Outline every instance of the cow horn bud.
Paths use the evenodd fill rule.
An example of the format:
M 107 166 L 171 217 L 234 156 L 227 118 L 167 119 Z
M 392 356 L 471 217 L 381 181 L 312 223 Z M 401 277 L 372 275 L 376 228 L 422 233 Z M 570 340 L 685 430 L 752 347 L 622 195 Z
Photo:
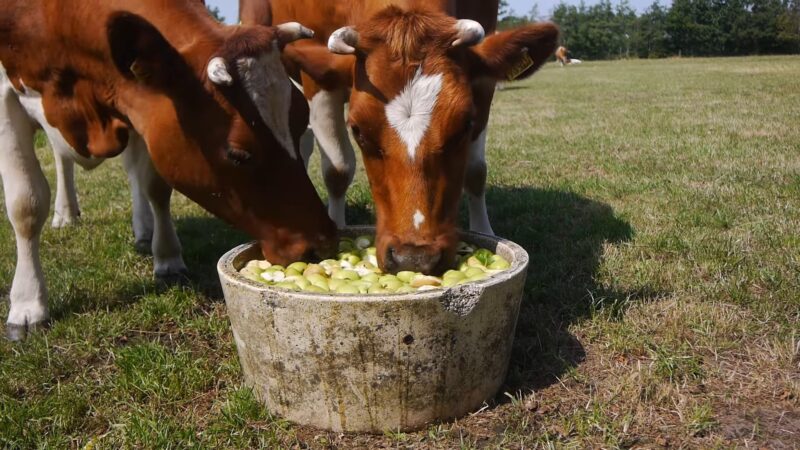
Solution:
M 279 41 L 283 44 L 287 44 L 300 39 L 312 38 L 314 35 L 314 31 L 297 22 L 288 22 L 276 26 Z
M 335 31 L 330 37 L 328 41 L 328 47 L 331 52 L 338 54 L 343 54 L 343 55 L 355 53 L 359 38 L 358 32 L 353 27 L 344 27 Z
M 214 57 L 209 62 L 207 66 L 207 74 L 210 81 L 216 85 L 229 86 L 233 84 L 233 78 L 230 74 L 225 60 L 221 57 Z
M 479 23 L 475 21 L 466 19 L 461 19 L 456 22 L 455 28 L 457 33 L 457 38 L 452 45 L 454 47 L 463 45 L 468 46 L 472 46 L 481 42 L 485 36 L 485 32 L 483 26 Z

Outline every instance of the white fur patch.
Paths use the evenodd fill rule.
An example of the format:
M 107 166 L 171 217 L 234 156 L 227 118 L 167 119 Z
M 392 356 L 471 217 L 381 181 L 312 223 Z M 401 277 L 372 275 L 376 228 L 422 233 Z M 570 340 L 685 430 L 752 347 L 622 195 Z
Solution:
M 50 198 L 49 188 L 33 149 L 33 129 L 27 112 L 12 98 L 19 95 L 1 64 L 0 67 L 0 179 L 4 193 L 3 200 L 8 217 L 13 227 L 16 243 L 17 262 L 13 280 L 8 294 L 10 303 L 7 323 L 14 325 L 23 325 L 41 322 L 48 318 L 47 291 L 39 257 L 39 238 L 43 224 L 49 212 Z
M 431 121 L 431 116 L 435 107 L 437 99 L 442 87 L 442 74 L 430 75 L 423 75 L 420 69 L 400 94 L 387 104 L 385 109 L 387 120 L 406 145 L 409 156 L 413 160 L 415 156 L 416 150 L 427 132 Z
M 413 223 L 416 230 L 419 230 L 422 223 L 424 223 L 426 219 L 424 215 L 418 210 L 417 209 L 413 217 Z
M 290 132 L 289 119 L 291 100 L 291 85 L 280 58 L 280 52 L 275 44 L 272 52 L 262 55 L 258 58 L 242 58 L 237 61 L 237 68 L 244 88 L 256 106 L 262 119 L 272 132 L 274 136 L 291 158 L 297 158 Z

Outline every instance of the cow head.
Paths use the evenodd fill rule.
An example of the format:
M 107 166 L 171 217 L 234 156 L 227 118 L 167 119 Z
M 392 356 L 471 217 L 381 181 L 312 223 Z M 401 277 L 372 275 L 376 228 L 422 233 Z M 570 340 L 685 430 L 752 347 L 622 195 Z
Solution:
M 296 144 L 307 123 L 307 105 L 299 93 L 295 93 L 280 61 L 280 52 L 285 44 L 301 37 L 310 37 L 311 32 L 298 24 L 275 27 L 219 27 L 220 35 L 198 35 L 191 45 L 179 50 L 173 47 L 156 28 L 138 16 L 120 12 L 110 20 L 107 28 L 112 58 L 124 81 L 118 83 L 117 107 L 144 138 L 156 169 L 167 182 L 206 209 L 258 239 L 265 257 L 271 261 L 283 264 L 306 257 L 313 251 L 328 253 L 334 248 L 335 228 L 305 171 Z
M 503 79 L 517 79 L 531 75 L 553 53 L 559 32 L 554 25 L 546 23 L 530 25 L 484 38 L 484 29 L 475 21 L 461 20 L 426 10 L 389 7 L 357 26 L 341 28 L 331 35 L 327 45 L 330 52 L 350 58 L 349 74 L 338 73 L 339 79 L 348 74 L 352 81 L 349 120 L 353 136 L 361 148 L 376 207 L 378 258 L 382 268 L 389 271 L 410 270 L 441 272 L 454 263 L 457 240 L 457 214 L 470 144 L 483 131 L 488 105 L 475 99 L 477 87 Z M 341 56 L 323 54 L 309 45 L 297 46 L 287 54 L 322 86 L 336 78 L 336 68 L 342 66 Z

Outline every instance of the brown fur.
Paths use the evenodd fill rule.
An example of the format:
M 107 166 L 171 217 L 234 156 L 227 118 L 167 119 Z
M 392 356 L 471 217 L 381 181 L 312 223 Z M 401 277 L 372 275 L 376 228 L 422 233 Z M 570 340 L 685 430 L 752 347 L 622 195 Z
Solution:
M 486 127 L 496 79 L 505 79 L 512 67 L 519 66 L 525 52 L 534 62 L 518 78 L 528 77 L 539 68 L 554 50 L 558 34 L 555 25 L 543 23 L 495 34 L 498 1 L 468 0 L 240 0 L 243 23 L 258 23 L 259 17 L 249 12 L 261 8 L 269 9 L 274 24 L 297 20 L 316 31 L 315 40 L 289 45 L 285 55 L 292 66 L 302 69 L 305 94 L 310 99 L 320 90 L 351 89 L 349 123 L 361 130 L 358 138 L 377 211 L 377 238 L 379 261 L 386 270 L 385 256 L 390 247 L 398 251 L 409 248 L 443 256 L 434 271 L 441 271 L 452 262 L 457 240 L 456 228 L 458 204 L 465 179 L 469 145 Z M 385 105 L 398 95 L 420 67 L 424 75 L 441 74 L 444 81 L 426 137 L 417 149 L 415 161 L 410 162 L 405 146 L 386 120 Z M 470 48 L 451 46 L 456 37 L 456 18 L 468 18 L 482 23 L 487 36 L 483 43 Z M 353 26 L 359 34 L 356 56 L 333 55 L 327 51 L 326 42 L 334 31 L 345 26 Z M 485 178 L 485 166 L 482 171 L 472 171 L 467 175 L 482 178 L 466 182 L 469 191 L 482 191 Z M 418 230 L 411 219 L 417 209 L 426 217 Z
M 221 55 L 230 60 L 272 51 L 276 30 L 265 27 L 226 27 L 214 21 L 198 0 L 6 0 L 0 10 L 0 58 L 13 84 L 19 88 L 23 85 L 42 93 L 46 118 L 81 155 L 114 156 L 125 148 L 129 130 L 134 129 L 144 137 L 156 168 L 165 181 L 214 214 L 258 238 L 265 256 L 278 263 L 297 260 L 310 249 L 329 246 L 336 231 L 299 160 L 291 160 L 259 116 L 241 86 L 216 87 L 206 79 L 206 65 L 212 57 Z M 291 113 L 292 135 L 299 137 L 307 122 L 307 104 L 296 96 Z M 227 158 L 231 146 L 252 156 L 244 166 Z
M 425 9 L 416 9 L 404 10 L 396 6 L 390 6 L 375 15 L 359 29 L 360 38 L 359 47 L 368 53 L 381 46 L 386 46 L 389 56 L 394 59 L 400 60 L 405 64 L 419 63 L 431 53 L 442 53 L 456 38 L 454 27 L 454 19 L 443 14 Z
M 568 57 L 568 50 L 567 48 L 563 46 L 559 46 L 555 53 L 555 56 L 558 62 L 560 62 L 562 65 L 570 63 L 570 59 Z

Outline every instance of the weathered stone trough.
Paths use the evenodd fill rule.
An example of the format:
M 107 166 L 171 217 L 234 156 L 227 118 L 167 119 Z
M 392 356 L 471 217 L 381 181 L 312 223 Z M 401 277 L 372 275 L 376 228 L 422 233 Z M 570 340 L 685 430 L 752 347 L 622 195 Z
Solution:
M 217 265 L 245 380 L 271 411 L 297 423 L 337 431 L 380 432 L 388 430 L 413 430 L 433 422 L 461 416 L 478 408 L 497 393 L 506 376 L 529 257 L 523 248 L 509 241 L 475 233 L 463 233 L 462 240 L 491 250 L 512 262 L 510 269 L 485 280 L 446 289 L 394 295 L 327 295 L 280 290 L 251 281 L 237 273 L 246 262 L 261 255 L 253 244 L 240 245 L 222 257 Z M 353 227 L 342 233 L 355 236 L 374 232 L 373 228 Z

